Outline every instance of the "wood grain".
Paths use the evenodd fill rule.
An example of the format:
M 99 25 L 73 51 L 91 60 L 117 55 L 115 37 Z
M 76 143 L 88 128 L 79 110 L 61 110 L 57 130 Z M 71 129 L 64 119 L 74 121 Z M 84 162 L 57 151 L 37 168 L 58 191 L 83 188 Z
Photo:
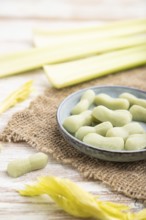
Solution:
M 137 17 L 145 17 L 146 4 L 145 0 L 115 0 L 117 1 L 109 0 L 55 0 L 51 1 L 45 0 L 41 1 L 31 0 L 19 1 L 21 0 L 4 0 L 6 1 L 1 1 L 1 5 L 0 10 L 1 18 L 6 19 L 11 18 L 11 19 L 15 18 L 30 19 L 34 18 L 40 20 L 52 19 L 58 20 L 56 19 L 69 20 L 67 19 L 74 20 L 93 20 L 97 19 L 104 20 L 110 20 L 132 18 Z
M 32 47 L 32 29 L 36 27 L 49 27 L 76 24 L 75 20 L 88 20 L 88 22 L 102 21 L 106 20 L 121 19 L 137 17 L 143 17 L 145 10 L 145 1 L 141 0 L 123 0 L 115 1 L 107 0 L 108 1 L 100 0 L 72 0 L 68 1 L 63 0 L 47 1 L 48 0 L 41 1 L 27 0 L 23 1 L 17 0 L 7 0 L 1 1 L 0 12 L 0 54 L 22 50 Z M 32 198 L 20 197 L 16 190 L 22 188 L 26 183 L 30 183 L 36 181 L 37 177 L 45 175 L 56 175 L 60 177 L 68 178 L 75 182 L 88 191 L 96 195 L 100 195 L 101 200 L 119 202 L 131 205 L 136 210 L 142 209 L 143 205 L 140 201 L 138 202 L 116 193 L 112 191 L 103 184 L 99 182 L 88 181 L 80 176 L 78 172 L 67 166 L 59 164 L 49 155 L 49 163 L 45 169 L 29 173 L 21 177 L 14 179 L 9 177 L 6 172 L 6 169 L 8 162 L 14 159 L 27 157 L 36 151 L 24 143 L 15 144 L 11 143 L 2 143 L 3 147 L 0 156 L 0 219 L 5 220 L 11 218 L 11 220 L 34 220 L 71 220 L 75 219 L 64 212 L 47 196 Z M 22 110 L 29 105 L 32 100 L 50 86 L 42 70 L 39 70 L 18 75 L 11 77 L 0 79 L 0 102 L 12 91 L 28 80 L 32 79 L 34 82 L 34 90 L 29 99 L 9 110 L 0 116 L 0 131 L 2 131 L 13 114 L 18 111 Z M 67 20 L 64 24 L 63 20 Z M 72 19 L 72 23 L 68 22 Z

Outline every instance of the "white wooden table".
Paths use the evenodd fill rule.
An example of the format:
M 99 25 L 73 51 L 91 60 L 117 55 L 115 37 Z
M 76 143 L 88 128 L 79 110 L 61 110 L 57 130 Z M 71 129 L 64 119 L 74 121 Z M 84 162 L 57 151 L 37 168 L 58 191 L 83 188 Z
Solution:
M 145 2 L 146 1 L 142 0 L 129 1 L 125 0 L 117 1 L 113 7 L 111 7 L 113 1 L 97 1 L 81 0 L 61 1 L 57 0 L 51 2 L 46 0 L 42 1 L 24 0 L 26 1 L 16 0 L 7 0 L 3 1 L 0 1 L 0 54 L 2 54 L 32 47 L 32 29 L 36 27 L 43 27 L 47 25 L 61 25 L 67 19 L 91 20 L 96 19 L 101 20 L 140 17 L 144 16 L 145 8 L 144 10 Z M 0 219 L 3 220 L 9 219 L 14 220 L 21 220 L 25 219 L 30 220 L 58 220 L 62 219 L 65 220 L 74 219 L 57 207 L 52 200 L 46 197 L 32 198 L 21 197 L 15 190 L 22 188 L 26 183 L 30 183 L 34 181 L 41 175 L 57 175 L 61 177 L 69 178 L 91 193 L 100 195 L 102 200 L 109 200 L 115 202 L 119 202 L 131 205 L 136 209 L 141 209 L 143 204 L 111 191 L 111 190 L 101 183 L 88 181 L 82 178 L 79 173 L 70 167 L 59 164 L 50 156 L 48 165 L 45 169 L 27 174 L 21 177 L 14 179 L 8 176 L 6 172 L 6 169 L 8 162 L 14 159 L 27 157 L 36 151 L 24 143 L 20 144 L 6 143 L 7 144 L 2 143 L 3 147 L 0 156 Z M 22 84 L 30 79 L 34 80 L 34 84 L 35 90 L 30 97 L 30 98 L 16 106 L 0 116 L 0 131 L 4 128 L 11 117 L 14 113 L 25 108 L 29 105 L 30 101 L 34 99 L 37 95 L 42 94 L 45 89 L 48 88 L 49 84 L 42 70 L 39 70 L 11 77 L 0 79 L 0 102 L 11 92 Z

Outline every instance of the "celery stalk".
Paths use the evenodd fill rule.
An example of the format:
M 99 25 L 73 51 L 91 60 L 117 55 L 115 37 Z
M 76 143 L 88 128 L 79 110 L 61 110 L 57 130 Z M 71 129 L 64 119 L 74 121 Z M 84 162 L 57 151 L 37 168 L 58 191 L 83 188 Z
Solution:
M 60 33 L 53 34 L 49 32 L 50 33 L 43 31 L 45 32 L 38 31 L 34 32 L 34 44 L 37 46 L 44 46 L 46 45 L 51 47 L 52 49 L 52 46 L 60 46 L 61 44 L 68 43 L 72 44 L 78 42 L 86 42 L 87 40 L 90 41 L 94 40 L 98 38 L 100 40 L 104 38 L 112 38 L 125 36 L 138 34 L 142 33 L 146 33 L 146 19 L 145 22 L 142 22 L 137 24 L 134 23 L 131 25 L 122 26 L 122 28 L 120 25 L 115 28 L 98 29 L 93 31 L 79 32 L 74 32 L 63 34 L 59 32 Z M 107 28 L 107 24 L 102 26 L 106 26 Z
M 105 54 L 88 58 L 77 61 L 53 65 L 44 66 L 44 69 L 49 80 L 55 88 L 62 88 L 68 86 L 69 86 L 95 78 L 114 73 L 131 68 L 132 68 L 146 64 L 146 45 L 142 45 L 142 46 L 132 48 Z
M 95 31 L 103 31 L 108 29 L 108 31 L 112 29 L 114 29 L 118 28 L 119 29 L 129 27 L 129 28 L 136 25 L 137 26 L 144 24 L 145 26 L 146 22 L 146 20 L 145 18 L 143 19 L 134 19 L 128 20 L 116 21 L 108 23 L 96 24 L 86 24 L 86 26 L 80 25 L 77 27 L 69 27 L 58 29 L 59 28 L 55 29 L 34 29 L 34 34 L 53 35 L 59 34 L 60 35 L 72 34 L 83 33 Z
M 121 38 L 113 39 L 104 39 L 100 41 L 97 38 L 95 41 L 87 42 L 79 42 L 73 45 L 68 46 L 67 44 L 63 45 L 58 48 L 53 48 L 51 49 L 47 47 L 37 48 L 31 49 L 24 51 L 18 52 L 11 54 L 5 55 L 0 57 L 0 77 L 4 77 L 10 75 L 18 74 L 18 73 L 34 69 L 41 67 L 46 64 L 50 64 L 67 61 L 74 59 L 82 58 L 87 56 L 120 49 L 134 46 L 139 45 L 146 43 L 146 39 L 145 36 L 132 36 L 130 37 Z
M 14 106 L 18 103 L 24 101 L 30 94 L 32 90 L 31 88 L 32 86 L 32 81 L 29 81 L 27 82 L 15 91 L 13 92 L 5 99 L 4 100 L 1 104 L 0 102 L 0 114 L 1 114 L 6 111 L 10 108 Z

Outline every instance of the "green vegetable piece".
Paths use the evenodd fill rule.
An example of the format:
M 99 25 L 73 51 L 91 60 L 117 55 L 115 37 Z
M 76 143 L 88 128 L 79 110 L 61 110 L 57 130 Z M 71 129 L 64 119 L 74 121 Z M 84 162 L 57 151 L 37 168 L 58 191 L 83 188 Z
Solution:
M 144 99 L 138 98 L 135 96 L 129 93 L 122 93 L 120 96 L 120 98 L 123 98 L 128 100 L 131 106 L 132 105 L 138 105 L 142 107 L 146 108 L 146 100 Z
M 138 105 L 134 105 L 129 109 L 131 110 L 129 110 L 132 115 L 133 119 L 133 120 L 137 121 L 146 122 L 146 108 L 142 107 Z
M 98 96 L 97 94 L 94 101 L 96 105 L 103 105 L 108 108 L 114 110 L 119 109 L 123 109 L 127 110 L 129 108 L 129 104 L 128 100 L 120 98 L 113 98 L 110 96 L 106 94 L 99 94 Z
M 68 117 L 64 120 L 63 125 L 66 130 L 71 133 L 75 133 L 81 126 L 87 125 L 91 125 L 92 123 L 92 111 L 88 110 L 85 111 L 77 115 L 72 115 Z
M 125 145 L 125 149 L 128 150 L 140 150 L 146 148 L 146 133 L 144 134 L 134 134 L 129 136 L 126 141 Z
M 31 170 L 34 170 L 32 171 L 37 170 L 44 168 L 47 164 L 48 162 L 48 155 L 45 154 L 40 152 L 40 153 L 35 154 L 30 156 L 29 159 L 31 166 Z
M 80 140 L 83 140 L 84 136 L 85 136 L 90 133 L 95 133 L 99 134 L 103 136 L 105 136 L 107 131 L 111 128 L 112 128 L 112 124 L 109 122 L 104 122 L 102 123 L 97 125 L 93 127 L 89 126 L 84 126 L 79 128 L 79 130 L 75 133 L 75 137 Z
M 143 127 L 137 122 L 132 122 L 130 123 L 125 125 L 124 128 L 128 131 L 131 136 L 131 134 L 135 134 L 138 133 L 136 134 L 145 133 L 145 131 Z
M 94 133 L 90 133 L 88 134 L 83 138 L 83 142 L 87 144 L 91 145 L 95 147 L 100 148 L 107 150 L 117 150 L 115 151 L 123 150 L 124 148 L 124 142 L 123 138 L 119 137 L 104 137 L 98 134 Z
M 128 136 L 129 134 L 127 130 L 122 127 L 116 127 L 109 129 L 107 132 L 106 137 L 121 137 L 125 140 Z
M 84 111 L 88 109 L 90 107 L 94 100 L 95 96 L 95 92 L 92 90 L 87 90 L 82 96 L 79 103 L 72 109 L 71 114 L 79 114 Z
M 24 160 L 16 159 L 18 160 L 11 161 L 8 165 L 7 170 L 7 174 L 8 172 L 9 176 L 14 177 L 18 177 L 23 175 L 29 172 L 31 172 L 31 167 L 29 159 L 24 159 L 26 160 L 22 159 Z
M 126 124 L 130 123 L 132 119 L 132 116 L 130 112 L 126 110 L 111 110 L 105 107 L 100 105 L 100 106 L 95 107 L 92 112 L 93 116 L 102 122 L 108 121 L 112 123 L 113 126 L 118 126 L 116 127 L 124 126 Z
M 109 137 L 121 137 L 125 140 L 128 136 L 132 134 L 136 134 L 145 133 L 145 131 L 141 125 L 139 123 L 135 122 L 130 122 L 132 123 L 127 124 L 122 127 L 115 127 L 108 130 L 106 136 Z
M 44 168 L 47 165 L 48 161 L 48 156 L 46 154 L 39 152 L 41 153 L 37 153 L 25 159 L 18 159 L 10 162 L 7 167 L 7 173 L 12 177 L 18 177 L 23 175 L 29 172 L 40 169 Z

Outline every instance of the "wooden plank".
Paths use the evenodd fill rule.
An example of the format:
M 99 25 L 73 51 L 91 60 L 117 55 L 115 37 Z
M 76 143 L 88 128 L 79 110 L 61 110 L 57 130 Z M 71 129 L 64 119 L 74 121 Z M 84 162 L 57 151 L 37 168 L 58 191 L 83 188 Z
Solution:
M 41 1 L 29 0 L 22 1 L 16 0 L 6 0 L 1 2 L 0 12 L 1 18 L 5 19 L 10 18 L 23 18 L 28 19 L 32 18 L 39 19 L 61 19 L 65 20 L 67 19 L 82 20 L 86 20 L 88 19 L 93 20 L 97 19 L 106 20 L 121 19 L 139 17 L 145 17 L 145 12 L 146 2 L 143 0 L 120 0 L 116 1 L 108 0 L 104 1 L 94 0 L 85 0 L 87 1 L 81 0 L 77 1 L 71 0 L 70 1 L 64 0 L 59 0 L 49 1 L 45 0 Z

